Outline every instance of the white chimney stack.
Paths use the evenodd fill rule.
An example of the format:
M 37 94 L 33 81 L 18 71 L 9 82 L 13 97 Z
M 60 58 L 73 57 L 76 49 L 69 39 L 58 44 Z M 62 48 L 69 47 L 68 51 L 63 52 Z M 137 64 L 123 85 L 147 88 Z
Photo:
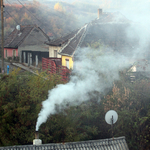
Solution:
M 39 135 L 38 131 L 35 131 L 35 139 L 33 141 L 33 145 L 41 145 L 42 144 L 42 140 L 39 139 Z
M 98 19 L 99 19 L 103 12 L 102 13 L 102 9 L 99 8 L 98 11 Z

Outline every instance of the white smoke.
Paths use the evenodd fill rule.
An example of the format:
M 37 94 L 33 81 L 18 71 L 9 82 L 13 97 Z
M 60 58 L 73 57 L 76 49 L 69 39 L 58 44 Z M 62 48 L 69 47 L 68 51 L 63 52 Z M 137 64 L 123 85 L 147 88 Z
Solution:
M 105 89 L 111 87 L 114 81 L 119 79 L 119 71 L 126 68 L 130 66 L 132 62 L 129 61 L 134 60 L 137 56 L 141 57 L 145 57 L 145 52 L 147 44 L 148 45 L 150 37 L 150 32 L 149 28 L 150 22 L 149 16 L 150 12 L 144 4 L 150 3 L 145 0 L 141 5 L 140 1 L 136 0 L 138 2 L 139 7 L 136 7 L 137 4 L 126 1 L 126 5 L 127 7 L 119 11 L 126 15 L 126 17 L 132 21 L 135 21 L 127 33 L 129 40 L 135 38 L 140 39 L 139 46 L 135 48 L 135 51 L 127 50 L 128 55 L 122 55 L 114 51 L 102 53 L 100 49 L 98 50 L 94 50 L 90 48 L 79 49 L 78 51 L 79 55 L 76 55 L 79 59 L 75 64 L 74 72 L 77 74 L 71 77 L 70 83 L 57 85 L 57 87 L 49 91 L 48 97 L 49 98 L 42 103 L 42 108 L 38 116 L 36 127 L 36 131 L 39 130 L 40 125 L 45 122 L 49 116 L 56 113 L 55 106 L 57 105 L 66 104 L 67 102 L 71 105 L 78 105 L 85 101 L 91 100 L 90 99 L 89 93 L 101 93 L 105 91 Z
M 42 105 L 42 109 L 39 115 L 36 126 L 36 131 L 38 130 L 40 125 L 45 122 L 49 116 L 55 113 L 56 113 L 55 106 L 63 104 L 67 102 L 71 105 L 78 105 L 82 103 L 84 101 L 90 100 L 89 92 L 90 93 L 95 92 L 101 93 L 105 91 L 104 90 L 112 85 L 114 80 L 118 80 L 119 78 L 119 70 L 123 69 L 129 66 L 129 58 L 126 57 L 116 52 L 109 52 L 109 55 L 108 53 L 102 54 L 100 50 L 94 50 L 90 48 L 84 48 L 86 49 L 81 49 L 77 51 L 81 54 L 76 57 L 81 57 L 78 59 L 80 60 L 75 63 L 76 69 L 76 75 L 72 77 L 69 83 L 57 85 L 57 87 L 49 91 L 48 99 L 43 102 Z

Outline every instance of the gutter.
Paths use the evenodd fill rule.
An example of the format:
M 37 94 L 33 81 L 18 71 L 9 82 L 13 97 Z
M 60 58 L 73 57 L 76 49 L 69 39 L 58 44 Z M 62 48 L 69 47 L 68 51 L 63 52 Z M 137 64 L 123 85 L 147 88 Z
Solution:
M 62 55 L 72 57 L 74 55 L 71 55 L 63 53 L 59 53 L 57 54 Z

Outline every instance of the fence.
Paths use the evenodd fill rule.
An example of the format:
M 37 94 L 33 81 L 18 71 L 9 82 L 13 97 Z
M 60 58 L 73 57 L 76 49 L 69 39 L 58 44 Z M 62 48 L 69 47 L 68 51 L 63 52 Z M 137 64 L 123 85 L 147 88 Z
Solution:
M 62 77 L 62 81 L 67 82 L 69 79 L 70 71 L 66 66 L 62 66 L 61 59 L 62 58 L 42 58 L 42 70 L 47 70 L 48 73 L 53 74 L 58 74 Z

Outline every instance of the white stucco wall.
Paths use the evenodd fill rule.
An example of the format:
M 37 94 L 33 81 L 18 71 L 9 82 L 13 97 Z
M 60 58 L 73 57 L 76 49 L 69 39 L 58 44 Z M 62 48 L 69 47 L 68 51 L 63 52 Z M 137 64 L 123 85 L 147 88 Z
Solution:
M 47 38 L 40 29 L 36 28 L 31 31 L 31 32 L 25 39 L 18 48 L 18 55 L 20 58 L 20 63 L 22 59 L 21 56 L 22 51 L 38 51 L 49 52 L 49 46 L 43 43 L 49 40 Z
M 57 58 L 61 58 L 61 55 L 58 54 L 59 50 L 60 52 L 61 46 L 49 46 L 49 57 L 54 57 L 54 50 L 57 50 Z

